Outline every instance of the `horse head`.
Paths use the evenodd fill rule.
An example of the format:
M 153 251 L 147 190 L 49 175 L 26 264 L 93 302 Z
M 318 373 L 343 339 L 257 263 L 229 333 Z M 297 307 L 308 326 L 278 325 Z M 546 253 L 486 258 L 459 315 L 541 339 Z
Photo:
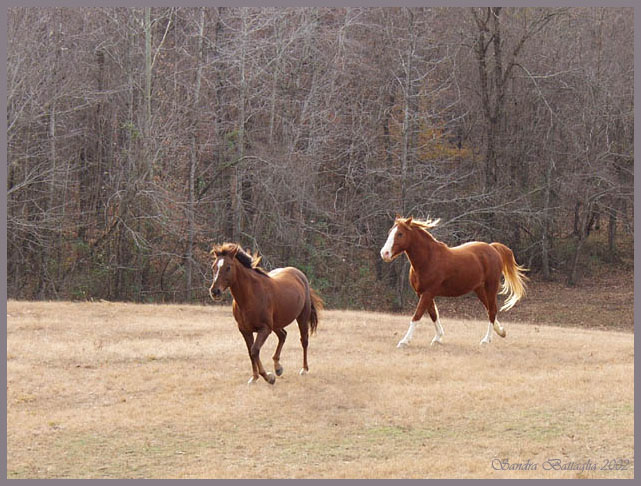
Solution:
M 405 218 L 397 216 L 391 229 L 389 230 L 387 239 L 380 252 L 381 257 L 385 262 L 390 262 L 408 249 L 412 243 L 413 239 L 413 232 L 417 229 L 426 230 L 437 225 L 440 219 L 433 220 L 429 219 L 425 221 L 414 220 L 412 216 Z
M 219 300 L 226 289 L 231 286 L 235 279 L 235 268 L 234 261 L 240 248 L 237 244 L 225 244 L 224 245 L 216 246 L 210 252 L 214 258 L 212 265 L 213 276 L 213 280 L 209 290 L 210 297 L 214 300 Z
M 409 233 L 411 230 L 412 217 L 406 218 L 402 218 L 397 216 L 391 229 L 389 230 L 387 239 L 380 252 L 381 257 L 385 262 L 390 262 L 407 250 L 410 243 Z

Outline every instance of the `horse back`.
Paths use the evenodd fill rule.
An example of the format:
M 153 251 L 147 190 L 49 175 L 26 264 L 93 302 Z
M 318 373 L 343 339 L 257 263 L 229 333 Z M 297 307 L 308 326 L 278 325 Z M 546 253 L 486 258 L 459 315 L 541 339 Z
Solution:
M 474 241 L 466 243 L 450 249 L 453 256 L 452 263 L 460 268 L 466 268 L 470 271 L 475 271 L 482 272 L 484 279 L 489 276 L 500 275 L 502 259 L 498 251 L 489 244 L 485 242 Z
M 295 267 L 284 267 L 275 269 L 269 272 L 268 275 L 273 281 L 277 282 L 279 286 L 299 286 L 306 289 L 309 286 L 308 281 L 304 273 Z

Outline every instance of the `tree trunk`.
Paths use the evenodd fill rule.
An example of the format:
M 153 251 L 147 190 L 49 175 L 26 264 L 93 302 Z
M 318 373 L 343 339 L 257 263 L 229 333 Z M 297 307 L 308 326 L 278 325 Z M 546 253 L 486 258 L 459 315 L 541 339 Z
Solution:
M 188 225 L 187 232 L 188 236 L 187 247 L 185 255 L 185 300 L 190 301 L 192 297 L 193 251 L 195 236 L 195 181 L 196 169 L 198 161 L 197 150 L 197 133 L 198 123 L 197 118 L 202 76 L 203 40 L 205 20 L 205 9 L 201 7 L 198 29 L 198 43 L 197 60 L 198 66 L 196 71 L 195 90 L 192 110 L 193 116 L 191 139 L 191 150 L 188 183 L 187 223 Z
M 608 232 L 608 257 L 611 262 L 615 262 L 617 259 L 616 238 L 617 216 L 617 211 L 615 207 L 609 209 Z
M 545 177 L 544 199 L 543 208 L 542 247 L 541 251 L 542 263 L 542 271 L 544 280 L 551 280 L 551 275 L 549 257 L 550 234 L 551 222 L 551 209 L 550 205 L 551 187 L 552 172 L 555 165 L 554 160 L 550 158 Z
M 592 213 L 593 203 L 588 201 L 587 203 L 581 204 L 585 209 L 583 217 L 578 210 L 575 214 L 575 217 L 578 218 L 576 240 L 576 245 L 570 268 L 568 274 L 568 285 L 573 286 L 577 285 L 579 278 L 578 266 L 584 245 L 588 237 L 588 222 Z M 577 202 L 577 208 L 580 206 Z
M 583 232 L 578 239 L 569 273 L 568 282 L 568 286 L 573 286 L 577 285 L 579 276 L 578 273 L 578 266 L 583 247 L 585 242 L 587 238 Z
M 151 153 L 150 141 L 151 135 L 151 97 L 152 75 L 152 36 L 151 27 L 152 29 L 150 14 L 151 8 L 146 7 L 144 11 L 145 52 L 145 70 L 144 113 L 144 123 L 143 127 L 144 133 L 144 155 L 145 169 L 146 173 L 144 179 L 152 180 L 153 176 L 152 171 L 153 167 Z
M 412 9 L 405 9 L 408 16 L 408 42 L 406 58 L 403 64 L 405 65 L 405 76 L 403 90 L 404 99 L 403 110 L 403 115 L 401 158 L 400 163 L 401 167 L 400 196 L 400 202 L 399 206 L 403 215 L 406 216 L 409 209 L 408 204 L 407 188 L 408 168 L 413 149 L 416 109 L 416 92 L 415 84 L 412 78 L 414 66 L 414 60 L 416 45 L 416 40 L 414 28 L 414 15 Z
M 248 34 L 248 24 L 247 13 L 244 9 L 242 12 L 242 27 L 240 51 L 240 70 L 237 126 L 236 130 L 237 136 L 237 158 L 232 168 L 232 172 L 230 184 L 230 196 L 232 209 L 231 213 L 232 221 L 232 241 L 238 241 L 242 233 L 242 224 L 244 212 L 242 197 L 243 181 L 243 176 L 241 168 L 244 162 L 245 150 L 245 133 L 247 85 L 246 71 Z

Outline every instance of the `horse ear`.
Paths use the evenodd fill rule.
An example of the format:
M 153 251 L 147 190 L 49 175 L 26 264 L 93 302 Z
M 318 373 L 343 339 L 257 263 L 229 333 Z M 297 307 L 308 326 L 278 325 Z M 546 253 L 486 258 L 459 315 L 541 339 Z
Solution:
M 412 223 L 413 217 L 411 216 L 409 217 L 405 220 L 405 224 L 409 225 L 408 226 Z
M 215 257 L 218 257 L 219 255 L 219 247 L 216 245 L 214 245 L 210 251 L 210 254 Z

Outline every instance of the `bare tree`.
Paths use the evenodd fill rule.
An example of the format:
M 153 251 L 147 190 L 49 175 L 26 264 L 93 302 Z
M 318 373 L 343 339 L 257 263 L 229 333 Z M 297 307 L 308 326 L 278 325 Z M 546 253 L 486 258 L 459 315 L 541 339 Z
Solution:
M 27 298 L 103 298 L 129 300 L 200 300 L 209 274 L 208 249 L 213 241 L 234 240 L 263 253 L 265 266 L 292 264 L 303 268 L 332 305 L 366 306 L 374 294 L 385 308 L 404 306 L 411 294 L 402 260 L 383 267 L 377 252 L 395 212 L 443 219 L 436 235 L 450 244 L 476 239 L 500 239 L 516 249 L 518 259 L 550 279 L 564 274 L 570 283 L 579 283 L 589 253 L 615 264 L 632 232 L 633 102 L 633 31 L 630 10 L 615 8 L 151 8 L 13 8 L 9 10 L 8 91 L 8 215 L 9 295 Z

